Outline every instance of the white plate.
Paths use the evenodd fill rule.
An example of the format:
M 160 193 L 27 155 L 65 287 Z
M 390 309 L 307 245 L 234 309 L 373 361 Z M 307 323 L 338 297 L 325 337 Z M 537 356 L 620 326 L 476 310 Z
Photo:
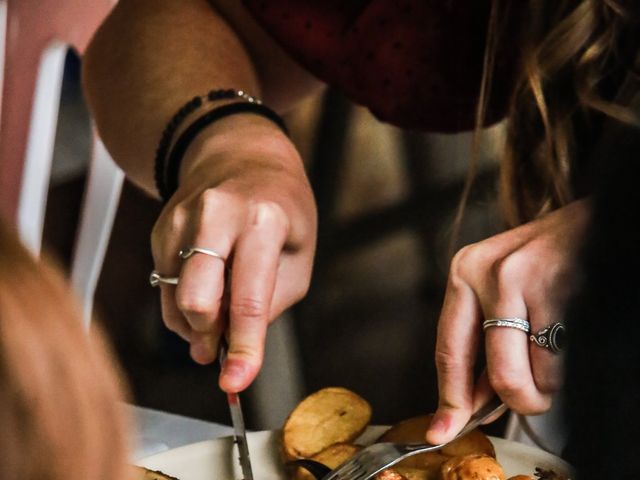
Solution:
M 241 479 L 242 475 L 237 459 L 237 450 L 231 437 L 191 444 L 147 457 L 139 461 L 139 465 L 171 475 L 183 480 L 230 480 Z M 540 450 L 518 443 L 492 437 L 498 459 L 508 477 L 519 474 L 533 474 L 535 467 L 550 468 L 567 476 L 570 471 L 569 465 L 559 458 Z M 286 479 L 279 452 L 280 432 L 276 431 L 248 432 L 247 437 L 255 480 L 281 480 Z M 359 442 L 365 444 L 378 437 L 387 427 L 370 427 Z

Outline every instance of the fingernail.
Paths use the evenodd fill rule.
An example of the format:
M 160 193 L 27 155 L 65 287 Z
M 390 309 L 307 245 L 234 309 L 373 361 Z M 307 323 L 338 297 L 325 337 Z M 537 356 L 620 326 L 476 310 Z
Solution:
M 227 359 L 224 364 L 221 374 L 221 382 L 226 384 L 227 388 L 232 389 L 240 388 L 244 383 L 247 370 L 245 363 L 243 361 L 231 359 Z

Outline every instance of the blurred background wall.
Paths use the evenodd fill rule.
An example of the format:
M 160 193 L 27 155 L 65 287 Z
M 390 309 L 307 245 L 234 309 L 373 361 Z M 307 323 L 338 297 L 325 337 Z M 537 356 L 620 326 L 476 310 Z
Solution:
M 404 132 L 376 121 L 367 111 L 348 102 L 331 90 L 303 104 L 287 118 L 295 142 L 303 154 L 317 197 L 320 216 L 319 249 L 310 295 L 289 313 L 295 334 L 302 376 L 301 395 L 325 386 L 338 385 L 353 389 L 372 403 L 375 423 L 388 423 L 436 409 L 437 395 L 433 353 L 437 320 L 446 280 L 452 222 L 471 156 L 471 134 L 447 135 Z M 98 291 L 97 312 L 107 327 L 132 386 L 136 404 L 208 420 L 229 423 L 224 397 L 217 389 L 217 366 L 200 367 L 189 359 L 186 345 L 161 325 L 158 291 L 149 287 L 148 276 L 153 267 L 149 247 L 149 235 L 161 204 L 126 184 Z M 45 240 L 48 247 L 63 263 L 68 262 L 72 241 L 70 237 L 81 198 L 86 166 L 80 159 L 88 158 L 90 124 L 80 90 L 78 58 L 68 55 L 50 197 L 48 205 Z M 479 171 L 457 246 L 482 239 L 501 228 L 495 203 L 496 159 L 501 137 L 500 125 L 485 131 L 479 155 Z M 282 412 L 266 420 L 248 412 L 248 427 L 254 429 L 277 428 L 284 419 Z M 268 382 L 289 382 L 284 374 Z

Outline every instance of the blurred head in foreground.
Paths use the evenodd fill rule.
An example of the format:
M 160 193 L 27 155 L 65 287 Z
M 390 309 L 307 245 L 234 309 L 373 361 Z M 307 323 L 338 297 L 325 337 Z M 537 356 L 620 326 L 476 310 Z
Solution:
M 89 336 L 82 327 L 80 313 L 61 275 L 51 266 L 33 259 L 20 244 L 13 232 L 0 222 L 0 476 L 4 480 L 124 480 L 132 477 L 126 464 L 128 441 L 122 389 L 115 364 L 100 332 L 93 328 Z

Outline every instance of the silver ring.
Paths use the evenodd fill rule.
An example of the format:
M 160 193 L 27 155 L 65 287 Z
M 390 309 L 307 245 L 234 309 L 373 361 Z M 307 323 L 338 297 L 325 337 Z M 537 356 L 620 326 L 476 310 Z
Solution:
M 485 331 L 489 328 L 494 327 L 505 327 L 517 329 L 522 331 L 526 333 L 530 333 L 531 329 L 530 324 L 527 320 L 517 317 L 511 317 L 509 318 L 503 318 L 489 319 L 484 321 L 482 326 Z
M 225 257 L 216 251 L 211 249 L 190 246 L 183 249 L 179 251 L 179 257 L 183 259 L 187 259 L 196 253 L 201 253 L 221 260 L 224 262 L 226 261 L 226 257 Z
M 149 277 L 149 282 L 152 287 L 158 287 L 161 283 L 173 285 L 177 285 L 179 281 L 179 277 L 169 277 L 161 275 L 160 273 L 154 270 L 151 273 Z
M 545 348 L 556 354 L 560 352 L 564 349 L 566 337 L 566 327 L 559 321 L 540 330 L 534 334 L 530 335 L 529 339 L 538 346 Z

